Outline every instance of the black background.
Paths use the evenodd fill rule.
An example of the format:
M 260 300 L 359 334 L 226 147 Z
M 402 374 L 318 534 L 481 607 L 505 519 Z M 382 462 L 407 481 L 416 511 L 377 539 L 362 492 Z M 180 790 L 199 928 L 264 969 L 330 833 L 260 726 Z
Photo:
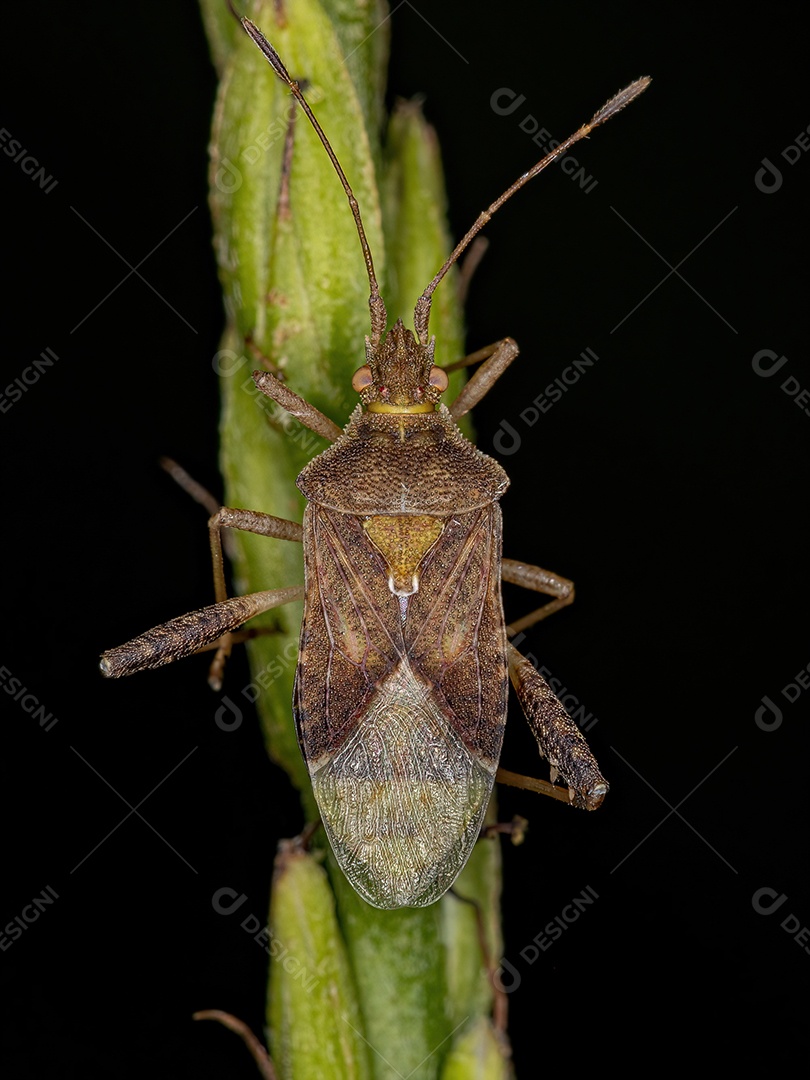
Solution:
M 537 562 L 577 581 L 577 604 L 534 630 L 525 645 L 599 720 L 587 736 L 613 788 L 602 812 L 587 817 L 504 790 L 501 811 L 532 819 L 526 845 L 505 851 L 505 955 L 521 978 L 509 1001 L 517 1075 L 545 1066 L 579 1072 L 612 1060 L 655 1068 L 663 1060 L 795 1064 L 805 1013 L 810 954 L 780 925 L 809 926 L 804 738 L 809 691 L 792 704 L 780 692 L 807 664 L 806 452 L 810 418 L 781 386 L 810 388 L 805 332 L 808 153 L 791 165 L 781 155 L 810 124 L 805 42 L 790 5 L 771 3 L 747 18 L 736 4 L 495 5 L 475 2 L 432 8 L 405 3 L 393 13 L 392 94 L 421 94 L 443 144 L 454 234 L 540 154 L 518 124 L 528 113 L 561 138 L 632 77 L 653 74 L 652 89 L 575 153 L 599 184 L 588 194 L 555 169 L 518 196 L 486 230 L 492 244 L 471 288 L 469 348 L 512 334 L 522 357 L 475 413 L 483 450 L 505 419 L 522 435 L 520 450 L 502 459 L 513 480 L 504 504 L 507 555 Z M 213 889 L 227 883 L 245 892 L 262 915 L 276 840 L 299 829 L 284 776 L 267 761 L 254 723 L 226 737 L 212 723 L 214 703 L 197 660 L 116 685 L 96 673 L 97 652 L 166 617 L 208 603 L 210 574 L 203 516 L 155 465 L 168 452 L 217 491 L 217 383 L 210 364 L 223 325 L 206 206 L 206 142 L 215 81 L 194 3 L 18 5 L 4 17 L 2 123 L 59 181 L 47 195 L 3 155 L 5 387 L 49 347 L 60 359 L 0 420 L 5 471 L 4 666 L 60 720 L 48 733 L 3 694 L 4 925 L 48 885 L 61 899 L 1 955 L 7 1076 L 253 1076 L 253 1067 L 232 1035 L 191 1025 L 193 1009 L 220 1006 L 261 1027 L 266 955 L 209 905 Z M 601 358 L 533 427 L 520 414 L 587 347 Z M 600 899 L 531 965 L 520 952 L 589 885 Z M 533 739 L 515 711 L 503 757 L 506 767 L 535 771 Z M 182 761 L 141 810 L 182 859 L 134 815 L 93 851 L 129 810 L 108 783 L 134 806 Z M 140 269 L 162 299 L 133 275 L 122 262 L 71 207 L 134 265 L 196 207 Z M 776 377 L 756 375 L 751 360 L 763 348 L 788 358 Z M 514 115 L 497 115 L 489 99 L 502 86 L 526 96 Z M 766 731 L 754 721 L 764 695 L 782 705 L 782 725 Z M 764 157 L 781 167 L 782 186 L 766 193 L 754 183 Z M 775 915 L 757 914 L 751 899 L 764 886 L 786 897 Z M 522 611 L 527 601 L 506 591 L 507 610 Z

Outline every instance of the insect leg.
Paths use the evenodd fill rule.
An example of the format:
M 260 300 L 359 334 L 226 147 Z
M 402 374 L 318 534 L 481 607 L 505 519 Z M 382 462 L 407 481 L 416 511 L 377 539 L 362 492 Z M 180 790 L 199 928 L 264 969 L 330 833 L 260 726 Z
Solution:
M 221 504 L 206 488 L 192 477 L 178 462 L 168 456 L 164 456 L 159 459 L 159 464 L 178 485 L 196 502 L 205 508 L 209 514 L 215 513 Z
M 126 643 L 102 654 L 100 665 L 102 674 L 112 679 L 142 670 L 155 668 L 200 651 L 257 615 L 283 604 L 302 599 L 304 595 L 303 585 L 266 591 L 232 598 L 186 614 L 154 628 Z
M 300 524 L 254 511 L 247 511 L 224 507 L 211 493 L 174 460 L 168 457 L 161 457 L 160 464 L 178 485 L 210 514 L 209 526 L 215 591 L 215 599 L 220 602 L 227 599 L 223 562 L 223 549 L 232 560 L 236 553 L 229 533 L 222 534 L 223 527 L 240 529 L 271 537 L 300 541 L 303 535 Z M 208 678 L 215 689 L 220 689 L 225 661 L 235 643 L 274 631 L 270 628 L 260 627 L 236 633 L 230 633 L 223 639 L 205 647 L 218 649 Z
M 275 1080 L 276 1076 L 272 1061 L 265 1048 L 247 1024 L 233 1015 L 221 1010 L 212 1009 L 199 1011 L 192 1014 L 192 1020 L 212 1020 L 217 1021 L 240 1037 L 251 1055 L 263 1080 Z
M 445 367 L 444 370 L 448 372 L 471 365 L 480 361 L 484 361 L 466 384 L 458 396 L 449 406 L 449 411 L 456 421 L 478 403 L 517 356 L 519 352 L 517 344 L 510 338 L 505 338 L 500 341 L 485 347 Z
M 251 335 L 245 335 L 245 345 L 255 360 L 259 362 L 263 368 L 271 373 L 280 381 L 284 381 L 285 377 L 284 371 L 267 356 L 266 356 L 256 344 Z
M 214 514 L 221 508 L 221 502 L 201 484 L 192 477 L 178 462 L 167 456 L 162 456 L 158 462 L 161 466 L 182 490 L 207 511 L 209 516 Z M 236 550 L 231 541 L 231 537 L 226 533 L 223 538 L 223 544 L 225 552 L 230 559 L 236 559 Z
M 222 535 L 222 528 L 233 528 L 269 537 L 301 542 L 303 534 L 302 526 L 298 523 L 256 511 L 225 507 L 220 507 L 208 520 L 216 602 L 221 603 L 227 601 L 227 591 L 224 570 Z M 209 670 L 209 683 L 216 690 L 221 688 L 225 662 L 230 654 L 234 639 L 230 633 L 225 633 Z
M 273 400 L 305 426 L 328 441 L 335 442 L 343 433 L 342 429 L 316 408 L 270 373 L 266 371 L 254 371 L 253 378 L 258 389 Z
M 461 895 L 454 884 L 449 891 L 456 900 L 470 906 L 474 914 L 480 951 L 493 993 L 492 1010 L 493 1025 L 499 1038 L 506 1041 L 508 1010 L 508 1000 L 507 995 L 497 974 L 500 965 L 493 962 L 488 930 L 481 904 L 475 899 Z
M 560 775 L 567 785 L 567 798 L 570 803 L 580 808 L 592 810 L 600 806 L 608 790 L 608 786 L 580 730 L 542 677 L 528 660 L 510 644 L 508 650 L 509 675 L 523 710 L 538 744 L 541 755 L 548 760 L 552 768 L 552 781 Z M 498 778 L 511 782 L 515 781 L 500 776 L 500 769 Z M 517 786 L 534 786 L 530 783 Z
M 299 523 L 260 512 L 221 506 L 210 518 L 208 524 L 209 528 L 216 600 L 221 601 L 227 598 L 224 573 L 221 530 L 226 527 L 233 528 L 273 538 L 283 539 L 301 543 L 303 535 L 303 529 Z
M 574 598 L 574 582 L 536 566 L 509 559 L 502 559 L 502 580 L 531 590 L 549 595 L 556 598 L 508 625 L 507 631 L 510 636 L 524 630 L 573 602 Z

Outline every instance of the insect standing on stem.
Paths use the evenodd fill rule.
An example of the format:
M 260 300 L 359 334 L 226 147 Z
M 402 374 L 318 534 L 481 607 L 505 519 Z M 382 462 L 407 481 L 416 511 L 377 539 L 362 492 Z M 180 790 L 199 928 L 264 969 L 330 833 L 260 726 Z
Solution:
M 510 678 L 543 755 L 552 765 L 552 785 L 532 780 L 531 785 L 585 810 L 598 808 L 609 788 L 582 734 L 534 667 L 509 642 L 508 638 L 572 602 L 573 583 L 536 566 L 502 558 L 500 498 L 510 482 L 501 466 L 475 448 L 461 433 L 456 422 L 478 402 L 519 353 L 509 337 L 452 364 L 437 365 L 429 325 L 433 291 L 488 220 L 521 187 L 646 89 L 650 79 L 639 79 L 609 101 L 592 119 L 509 187 L 476 221 L 415 303 L 413 333 L 399 320 L 390 328 L 358 206 L 339 161 L 298 86 L 260 30 L 245 17 L 241 24 L 299 103 L 321 141 L 346 192 L 358 232 L 369 281 L 370 333 L 365 342 L 365 361 L 351 381 L 361 400 L 343 430 L 268 371 L 253 373 L 257 388 L 332 445 L 302 469 L 296 484 L 308 502 L 302 525 L 255 511 L 223 507 L 209 519 L 216 603 L 157 627 L 101 656 L 102 673 L 112 678 L 156 667 L 216 644 L 210 682 L 219 687 L 235 631 L 256 615 L 293 600 L 305 599 L 293 703 L 297 733 L 323 824 L 339 864 L 358 893 L 375 907 L 425 906 L 438 900 L 455 881 L 479 837 L 498 768 Z M 227 599 L 222 553 L 223 527 L 304 543 L 305 584 Z M 505 626 L 501 597 L 502 579 L 553 598 L 510 627 Z M 449 407 L 439 403 L 451 369 L 481 364 Z

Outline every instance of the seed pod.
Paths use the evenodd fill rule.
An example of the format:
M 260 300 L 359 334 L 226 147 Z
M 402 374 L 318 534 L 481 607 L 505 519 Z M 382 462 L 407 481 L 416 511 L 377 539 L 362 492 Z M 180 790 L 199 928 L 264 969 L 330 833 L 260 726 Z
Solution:
M 506 1048 L 489 1021 L 481 1016 L 476 1022 L 466 1027 L 454 1043 L 440 1075 L 440 1080 L 510 1080 L 513 1075 Z
M 385 150 L 385 173 L 382 188 L 388 269 L 385 294 L 391 323 L 399 316 L 410 323 L 414 300 L 447 256 L 452 246 L 446 218 L 446 199 L 438 139 L 434 128 L 426 123 L 419 104 L 399 101 L 390 119 Z M 454 266 L 443 293 L 437 293 L 430 328 L 436 336 L 438 362 L 449 363 L 465 354 L 461 305 L 458 298 L 458 275 Z M 448 400 L 461 389 L 465 376 L 460 372 L 450 375 Z
M 496 968 L 504 949 L 500 923 L 501 861 L 500 841 L 496 839 L 479 841 L 452 892 L 442 905 L 442 933 L 446 954 L 446 976 L 452 1028 L 471 1017 L 490 1015 L 496 1005 L 490 972 Z M 493 796 L 487 818 L 488 823 L 495 822 L 497 813 Z
M 276 860 L 270 904 L 270 987 L 268 1017 L 271 1057 L 279 1079 L 320 1080 L 324 1077 L 364 1080 L 371 1077 L 367 1044 L 360 1032 L 362 1025 L 351 972 L 335 914 L 335 900 L 325 871 L 310 855 L 291 845 L 283 846 Z

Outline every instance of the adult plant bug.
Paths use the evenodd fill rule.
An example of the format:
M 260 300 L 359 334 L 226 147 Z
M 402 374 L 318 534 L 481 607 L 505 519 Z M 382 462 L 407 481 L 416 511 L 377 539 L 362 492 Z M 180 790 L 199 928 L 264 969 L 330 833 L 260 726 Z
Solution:
M 476 449 L 461 433 L 456 422 L 478 402 L 519 353 L 509 337 L 452 364 L 436 365 L 429 323 L 434 290 L 488 220 L 516 191 L 646 89 L 650 79 L 639 79 L 609 101 L 593 118 L 510 186 L 474 223 L 415 303 L 413 333 L 399 320 L 390 328 L 358 206 L 339 161 L 301 91 L 264 35 L 247 17 L 241 24 L 299 103 L 321 141 L 346 192 L 359 236 L 369 282 L 370 333 L 365 342 L 365 361 L 351 381 L 361 400 L 343 430 L 267 370 L 253 373 L 257 388 L 332 445 L 303 468 L 296 483 L 308 503 L 302 525 L 256 511 L 222 507 L 209 519 L 216 603 L 157 627 L 101 656 L 102 674 L 113 678 L 164 664 L 217 644 L 210 681 L 219 686 L 234 632 L 256 615 L 294 600 L 305 599 L 293 703 L 297 734 L 323 824 L 339 864 L 358 893 L 375 907 L 427 906 L 443 896 L 463 868 L 479 835 L 498 768 L 510 678 L 541 750 L 566 787 L 546 786 L 557 797 L 586 809 L 597 809 L 609 789 L 582 734 L 532 665 L 509 642 L 508 638 L 573 601 L 573 583 L 541 568 L 502 558 L 500 498 L 510 482 L 499 464 Z M 227 599 L 222 554 L 223 527 L 304 543 L 305 584 Z M 508 629 L 505 625 L 500 586 L 503 579 L 553 598 Z M 439 404 L 451 369 L 481 363 L 450 406 Z

